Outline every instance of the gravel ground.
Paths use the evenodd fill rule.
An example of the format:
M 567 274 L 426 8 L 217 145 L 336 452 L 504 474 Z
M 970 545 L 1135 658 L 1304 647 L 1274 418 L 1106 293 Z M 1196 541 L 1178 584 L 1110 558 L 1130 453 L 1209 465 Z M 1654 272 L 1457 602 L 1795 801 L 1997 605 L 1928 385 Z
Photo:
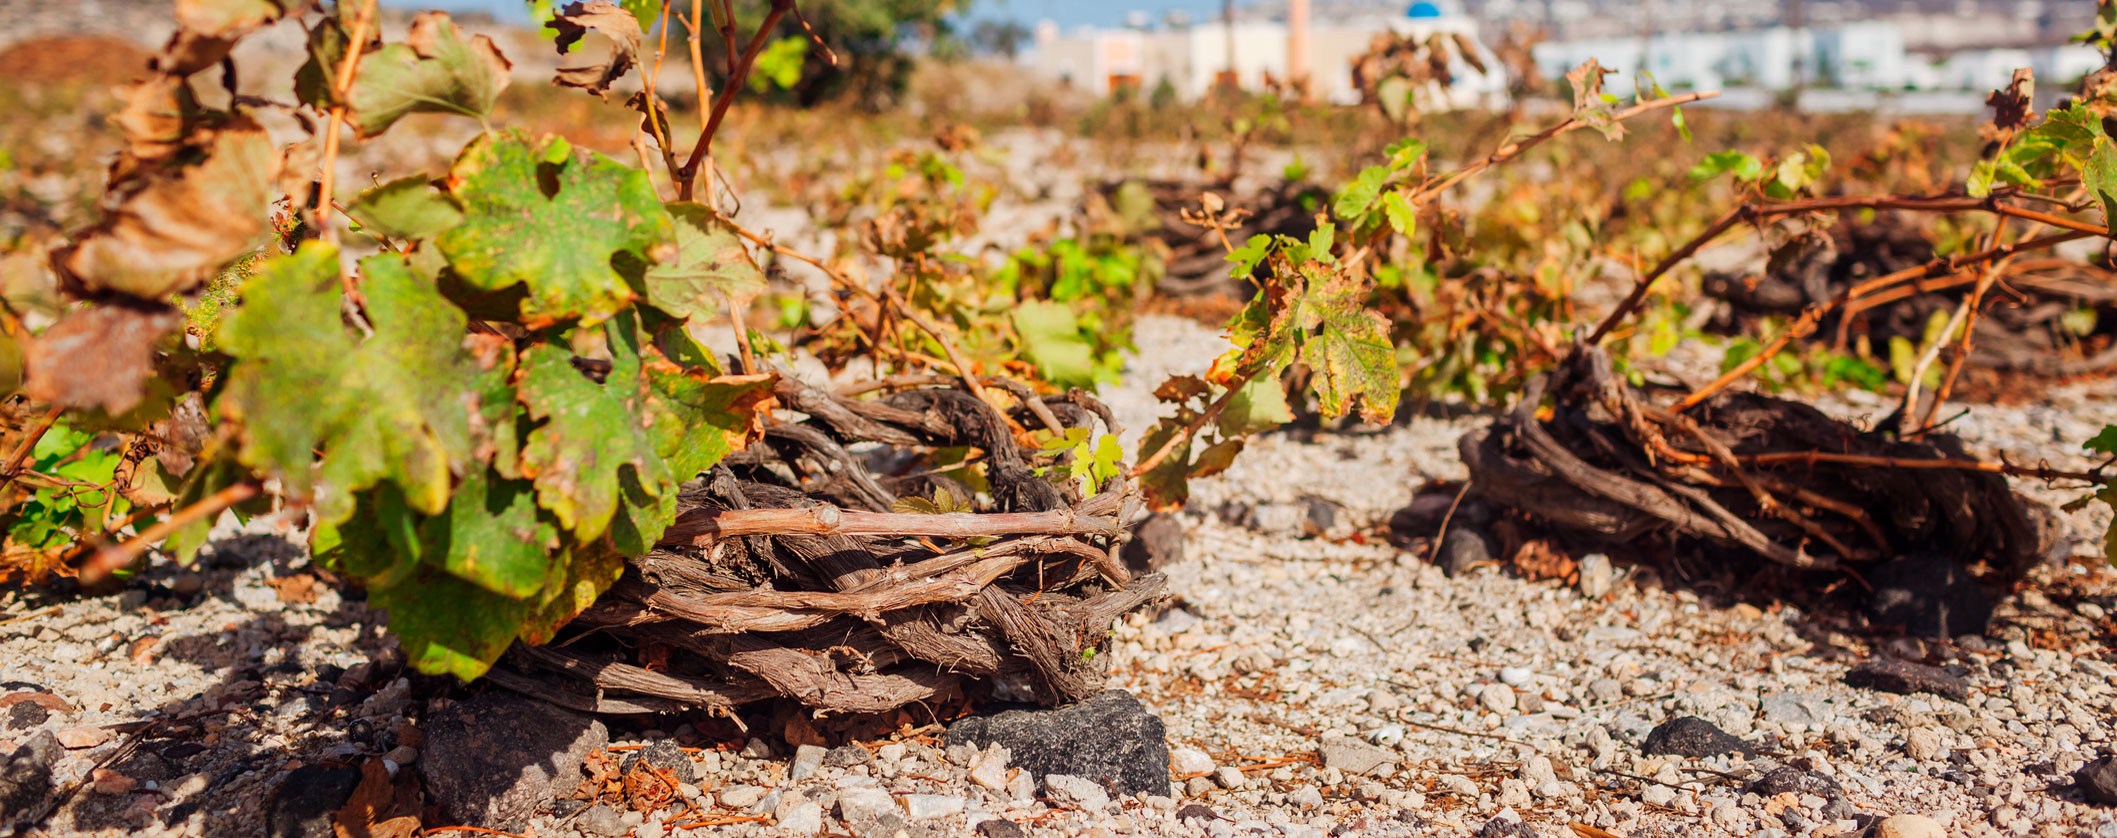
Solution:
M 2117 835 L 2112 810 L 2085 802 L 2069 776 L 2113 748 L 2109 721 L 2117 693 L 2108 645 L 2117 579 L 2087 552 L 2108 515 L 2100 508 L 2068 517 L 2072 560 L 2042 567 L 2027 591 L 2000 603 L 1990 636 L 1945 646 L 1865 636 L 1842 610 L 1732 597 L 1710 583 L 1676 586 L 1620 554 L 1574 583 L 1528 580 L 1494 565 L 1451 576 L 1379 535 L 1424 481 L 1461 477 L 1453 441 L 1483 419 L 1412 417 L 1381 431 L 1261 438 L 1224 476 L 1200 482 L 1182 523 L 1185 560 L 1170 565 L 1174 605 L 1117 628 L 1111 686 L 1131 691 L 1166 724 L 1174 780 L 1167 792 L 1104 801 L 1058 782 L 1042 793 L 996 751 L 941 747 L 932 736 L 870 742 L 857 752 L 692 751 L 684 818 L 594 808 L 532 819 L 523 830 L 534 835 L 808 834 L 1009 836 L 1032 835 L 1494 835 L 1513 820 L 1539 835 L 1887 835 Z M 51 694 L 61 706 L 17 699 L 0 714 L 0 753 L 53 732 L 67 749 L 54 770 L 63 801 L 49 834 L 251 835 L 302 805 L 288 772 L 385 755 L 393 766 L 418 763 L 418 711 L 438 687 L 401 678 L 373 613 L 306 572 L 306 558 L 265 521 L 223 539 L 195 572 L 161 567 L 119 594 L 50 604 L 10 594 L 0 632 L 0 680 L 9 694 Z M 2086 389 L 2057 391 L 2035 406 L 1978 408 L 1957 424 L 1975 450 L 2078 466 L 2071 447 L 2111 404 Z M 1152 413 L 1144 382 L 1203 365 L 1219 347 L 1215 333 L 1183 320 L 1148 319 L 1128 388 L 1108 395 L 1127 426 L 1141 428 Z M 1958 699 L 1848 687 L 1847 669 L 1879 655 L 1956 665 L 1968 690 Z M 1656 724 L 1691 715 L 1747 742 L 1746 752 L 1691 759 L 1642 752 Z M 698 740 L 686 727 L 612 730 L 612 746 Z M 1842 416 L 1880 415 L 1888 406 L 1856 395 L 1827 404 Z M 1808 785 L 1752 786 L 1778 767 L 1809 773 Z M 675 827 L 717 815 L 755 820 L 686 829 Z

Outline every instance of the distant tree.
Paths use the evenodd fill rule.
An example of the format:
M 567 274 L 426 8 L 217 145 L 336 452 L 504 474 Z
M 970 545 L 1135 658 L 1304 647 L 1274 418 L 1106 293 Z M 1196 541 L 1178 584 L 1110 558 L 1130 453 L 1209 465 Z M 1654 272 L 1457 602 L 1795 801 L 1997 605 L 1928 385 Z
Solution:
M 1021 23 L 1011 20 L 1000 21 L 986 20 L 977 23 L 972 30 L 970 42 L 975 51 L 981 54 L 999 56 L 1011 59 L 1017 57 L 1021 45 L 1031 37 L 1031 31 Z

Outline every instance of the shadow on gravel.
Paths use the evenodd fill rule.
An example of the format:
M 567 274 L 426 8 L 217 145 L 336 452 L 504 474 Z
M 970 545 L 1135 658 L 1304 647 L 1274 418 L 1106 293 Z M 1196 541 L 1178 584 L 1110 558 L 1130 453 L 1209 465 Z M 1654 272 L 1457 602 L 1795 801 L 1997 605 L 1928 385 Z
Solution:
M 136 683 L 135 722 L 114 726 L 116 747 L 96 767 L 134 790 L 109 793 L 90 785 L 53 789 L 53 807 L 42 823 L 66 831 L 138 831 L 152 824 L 176 829 L 198 814 L 206 838 L 270 835 L 331 835 L 330 817 L 353 786 L 310 775 L 293 807 L 275 805 L 276 777 L 339 737 L 364 746 L 361 751 L 393 747 L 395 732 L 370 718 L 377 690 L 392 682 L 400 663 L 387 657 L 344 669 L 321 661 L 324 655 L 311 648 L 318 629 L 361 625 L 352 642 L 332 644 L 349 651 L 384 646 L 378 619 L 365 608 L 358 591 L 343 591 L 328 611 L 311 606 L 329 585 L 309 572 L 303 547 L 276 534 L 245 534 L 218 541 L 191 568 L 161 562 L 131 579 L 114 603 L 113 612 L 143 607 L 165 625 L 204 614 L 206 624 L 187 626 L 151 645 L 153 671 L 168 663 L 190 664 L 206 676 L 202 685 Z M 268 588 L 238 596 L 238 578 L 264 567 Z M 290 809 L 297 818 L 269 824 L 275 809 Z M 270 584 L 283 580 L 296 587 L 283 594 Z

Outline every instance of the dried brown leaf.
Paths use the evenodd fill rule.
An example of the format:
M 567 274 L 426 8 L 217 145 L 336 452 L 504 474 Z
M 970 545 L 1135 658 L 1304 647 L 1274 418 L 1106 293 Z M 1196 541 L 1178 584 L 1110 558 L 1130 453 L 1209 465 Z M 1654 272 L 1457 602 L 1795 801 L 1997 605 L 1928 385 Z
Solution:
M 29 343 L 25 355 L 25 393 L 33 400 L 70 408 L 97 408 L 115 416 L 136 407 L 145 395 L 147 383 L 155 376 L 156 344 L 182 321 L 181 315 L 166 306 L 147 307 L 111 304 L 74 310 Z
M 187 291 L 213 277 L 222 267 L 259 246 L 273 235 L 266 213 L 283 161 L 262 126 L 241 116 L 211 131 L 207 158 L 191 166 L 144 171 L 122 186 L 123 196 L 101 221 L 77 234 L 72 243 L 54 253 L 53 262 L 73 291 L 90 295 L 111 292 L 151 301 Z
M 157 72 L 177 76 L 189 75 L 217 63 L 228 54 L 237 40 L 254 30 L 310 8 L 314 0 L 176 0 L 176 18 L 179 27 L 152 65 Z
M 317 584 L 317 577 L 312 574 L 302 573 L 272 579 L 267 582 L 274 590 L 279 601 L 283 603 L 313 603 L 318 599 L 321 593 Z
M 1980 127 L 1980 135 L 1988 141 L 1997 142 L 2007 140 L 2027 125 L 2034 116 L 2033 105 L 2034 80 L 2031 68 L 2017 68 L 2008 86 L 1995 90 L 1987 97 L 1986 104 L 1995 111 L 1992 120 Z
M 418 787 L 413 772 L 402 771 L 397 782 L 393 782 L 381 759 L 375 757 L 362 765 L 362 778 L 350 797 L 334 816 L 333 827 L 336 838 L 413 838 L 420 831 Z
M 610 40 L 611 50 L 607 61 L 559 67 L 555 80 L 558 85 L 579 88 L 605 97 L 611 84 L 626 73 L 636 61 L 643 33 L 636 16 L 608 0 L 568 3 L 546 26 L 556 32 L 556 45 L 560 54 L 565 54 L 591 30 L 599 31 Z
M 1535 539 L 1524 542 L 1513 554 L 1512 562 L 1525 577 L 1531 580 L 1557 579 L 1564 580 L 1572 578 L 1577 572 L 1577 562 L 1561 548 L 1548 540 Z
M 114 120 L 125 135 L 128 145 L 126 151 L 134 164 L 165 160 L 183 149 L 196 127 L 197 120 L 203 115 L 194 92 L 186 79 L 176 76 L 155 76 L 132 85 L 125 93 L 125 104 Z

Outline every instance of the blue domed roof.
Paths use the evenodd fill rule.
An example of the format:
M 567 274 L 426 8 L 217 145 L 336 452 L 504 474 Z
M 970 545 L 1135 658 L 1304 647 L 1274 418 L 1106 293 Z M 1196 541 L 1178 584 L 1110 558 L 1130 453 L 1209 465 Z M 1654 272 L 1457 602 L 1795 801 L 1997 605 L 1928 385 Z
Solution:
M 1410 5 L 1407 14 L 1407 18 L 1438 18 L 1443 16 L 1439 7 L 1434 3 L 1427 0 L 1419 0 Z

